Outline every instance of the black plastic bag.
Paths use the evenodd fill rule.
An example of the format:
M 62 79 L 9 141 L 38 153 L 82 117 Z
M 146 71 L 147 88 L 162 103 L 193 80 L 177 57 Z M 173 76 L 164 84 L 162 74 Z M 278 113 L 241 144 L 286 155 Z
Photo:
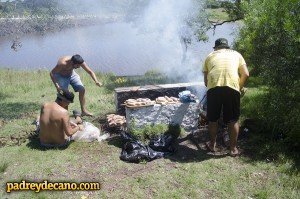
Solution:
M 158 158 L 162 158 L 164 155 L 164 153 L 160 152 L 153 151 L 150 147 L 144 145 L 138 141 L 128 141 L 130 142 L 126 142 L 122 149 L 120 159 L 124 161 L 138 163 L 144 160 L 146 161 L 150 161 Z
M 125 131 L 123 131 L 119 134 L 121 134 L 122 142 L 123 140 L 124 144 L 131 141 L 138 141 L 134 136 L 130 134 Z
M 176 138 L 176 137 L 170 134 L 164 134 L 150 140 L 149 145 L 150 148 L 156 151 L 164 152 L 168 152 L 173 153 L 175 150 L 173 146 L 172 148 L 172 144 Z

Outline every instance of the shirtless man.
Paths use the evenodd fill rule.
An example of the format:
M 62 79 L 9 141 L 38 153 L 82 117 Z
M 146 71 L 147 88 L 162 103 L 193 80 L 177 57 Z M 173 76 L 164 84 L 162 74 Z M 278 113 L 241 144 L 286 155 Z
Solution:
M 79 130 L 83 130 L 83 126 L 70 122 L 68 111 L 68 107 L 69 103 L 72 103 L 74 98 L 74 94 L 68 91 L 61 91 L 57 94 L 57 98 L 55 102 L 44 103 L 41 108 L 40 119 L 40 133 L 39 137 L 41 145 L 47 147 L 60 147 L 67 146 L 70 140 L 70 137 Z
M 84 61 L 82 57 L 79 55 L 74 55 L 71 57 L 72 56 L 67 56 L 61 57 L 58 61 L 57 65 L 54 67 L 50 73 L 50 76 L 58 92 L 62 90 L 68 90 L 68 87 L 70 83 L 75 92 L 79 92 L 79 99 L 81 107 L 82 115 L 92 116 L 92 113 L 91 113 L 86 110 L 85 103 L 85 89 L 81 81 L 79 75 L 73 70 L 81 67 L 89 74 L 99 88 L 102 84 L 98 81 L 96 76 L 95 74 Z

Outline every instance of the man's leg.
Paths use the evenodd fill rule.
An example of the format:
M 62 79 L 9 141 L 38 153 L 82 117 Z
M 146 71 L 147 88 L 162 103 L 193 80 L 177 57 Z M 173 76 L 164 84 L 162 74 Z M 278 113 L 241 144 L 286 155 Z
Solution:
M 209 122 L 208 129 L 210 137 L 210 144 L 209 142 L 208 146 L 211 151 L 215 151 L 216 141 L 217 134 L 218 128 L 218 123 L 216 122 Z
M 229 122 L 229 127 L 230 135 L 229 133 L 230 139 L 230 154 L 233 156 L 238 155 L 239 152 L 237 148 L 237 140 L 239 132 L 239 123 L 237 122 L 231 122 L 230 124 Z
M 221 90 L 217 87 L 215 88 L 209 89 L 207 93 L 207 118 L 209 122 L 208 129 L 210 137 L 210 142 L 206 144 L 210 151 L 215 151 L 216 141 L 216 137 L 218 129 L 218 124 L 217 122 L 220 116 L 220 112 L 222 107 L 221 101 L 219 95 L 219 90 Z
M 82 116 L 91 116 L 94 115 L 86 110 L 85 101 L 86 103 L 85 98 L 85 90 L 84 88 L 80 90 L 79 93 L 79 99 L 81 107 L 82 112 Z
M 74 71 L 73 72 L 71 78 L 70 83 L 72 86 L 75 92 L 79 92 L 79 99 L 81 107 L 82 115 L 85 116 L 92 116 L 93 114 L 87 111 L 86 108 L 85 92 L 85 88 L 78 74 Z
M 237 148 L 237 140 L 239 132 L 239 124 L 238 122 L 240 114 L 240 93 L 237 91 L 228 87 L 227 86 L 224 90 L 224 97 L 225 101 L 223 118 L 225 123 L 227 123 L 229 128 L 230 134 L 229 133 L 230 141 L 230 155 L 235 156 L 239 154 L 239 152 Z

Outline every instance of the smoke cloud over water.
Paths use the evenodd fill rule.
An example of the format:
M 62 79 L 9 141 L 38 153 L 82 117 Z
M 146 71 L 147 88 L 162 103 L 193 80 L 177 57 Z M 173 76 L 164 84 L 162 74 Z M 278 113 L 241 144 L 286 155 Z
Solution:
M 119 41 L 119 49 L 123 49 L 125 52 L 112 52 L 111 46 L 107 47 L 111 54 L 131 59 L 127 64 L 142 64 L 138 67 L 147 67 L 152 64 L 151 68 L 156 68 L 172 77 L 179 75 L 185 77 L 184 81 L 191 81 L 201 79 L 201 67 L 199 63 L 198 55 L 190 50 L 191 46 L 188 42 L 196 42 L 194 31 L 187 23 L 195 19 L 199 14 L 203 2 L 199 0 L 144 0 L 134 1 L 130 0 L 114 1 L 101 0 L 103 1 L 92 0 L 82 1 L 78 0 L 71 3 L 65 2 L 60 4 L 65 8 L 71 10 L 70 6 L 74 6 L 74 12 L 81 13 L 85 10 L 85 13 L 99 15 L 104 14 L 109 15 L 122 13 L 132 29 L 127 32 L 136 33 L 135 37 L 128 35 L 128 39 L 132 42 L 125 41 L 115 37 L 114 39 Z M 84 39 L 78 38 L 81 42 L 82 49 L 85 48 Z M 139 58 L 150 61 L 146 64 L 138 61 Z M 124 31 L 124 25 L 120 23 L 120 31 Z M 124 60 L 123 68 L 121 70 L 125 71 L 126 61 Z M 140 56 L 140 52 L 135 51 L 143 50 L 144 54 Z M 135 45 L 139 49 L 134 49 Z M 115 43 L 113 47 L 116 49 Z M 88 50 L 91 54 L 91 50 Z
M 199 60 L 197 60 L 197 55 L 192 53 L 188 50 L 190 46 L 188 42 L 195 41 L 194 34 L 195 30 L 191 27 L 187 25 L 187 22 L 195 19 L 198 15 L 201 8 L 201 4 L 199 1 L 187 0 L 180 0 L 176 1 L 172 0 L 152 0 L 148 6 L 144 11 L 141 17 L 135 21 L 136 26 L 141 34 L 147 34 L 149 39 L 158 44 L 158 49 L 156 49 L 158 56 L 153 57 L 156 61 L 156 67 L 171 76 L 183 75 L 186 79 L 195 80 L 201 78 L 201 70 L 199 66 Z M 194 71 L 198 69 L 198 72 Z M 197 73 L 197 75 L 193 74 Z
M 88 14 L 97 16 L 101 19 L 102 16 L 115 18 L 110 23 L 100 23 L 92 26 L 87 24 L 82 27 L 65 29 L 59 32 L 47 33 L 43 35 L 26 35 L 21 37 L 22 47 L 16 52 L 11 50 L 11 44 L 9 39 L 5 38 L 0 38 L 0 46 L 1 50 L 0 59 L 0 67 L 5 67 L 30 70 L 44 68 L 49 70 L 53 68 L 57 62 L 58 58 L 64 55 L 81 54 L 88 64 L 93 70 L 106 73 L 111 72 L 117 75 L 141 75 L 152 69 L 157 69 L 173 78 L 179 76 L 184 77 L 177 82 L 186 82 L 203 81 L 201 69 L 205 58 L 212 49 L 214 41 L 217 37 L 226 37 L 231 44 L 233 37 L 230 35 L 233 31 L 234 25 L 230 24 L 226 24 L 217 27 L 215 36 L 211 30 L 207 32 L 210 39 L 207 43 L 197 41 L 195 34 L 202 22 L 198 17 L 202 9 L 202 0 L 81 0 L 76 0 L 72 1 L 63 0 L 59 1 L 61 7 L 72 11 L 74 15 Z

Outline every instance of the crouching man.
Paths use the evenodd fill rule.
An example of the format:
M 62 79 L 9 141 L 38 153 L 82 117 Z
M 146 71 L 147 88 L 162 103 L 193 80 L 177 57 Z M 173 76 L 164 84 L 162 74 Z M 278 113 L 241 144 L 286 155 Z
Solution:
M 78 131 L 83 129 L 83 127 L 74 123 L 70 122 L 70 119 L 68 113 L 68 105 L 73 102 L 74 94 L 68 91 L 61 90 L 58 94 L 55 102 L 44 103 L 41 108 L 39 125 L 40 123 L 40 132 L 39 137 L 41 145 L 45 147 L 63 147 L 68 145 L 70 141 L 71 136 Z

